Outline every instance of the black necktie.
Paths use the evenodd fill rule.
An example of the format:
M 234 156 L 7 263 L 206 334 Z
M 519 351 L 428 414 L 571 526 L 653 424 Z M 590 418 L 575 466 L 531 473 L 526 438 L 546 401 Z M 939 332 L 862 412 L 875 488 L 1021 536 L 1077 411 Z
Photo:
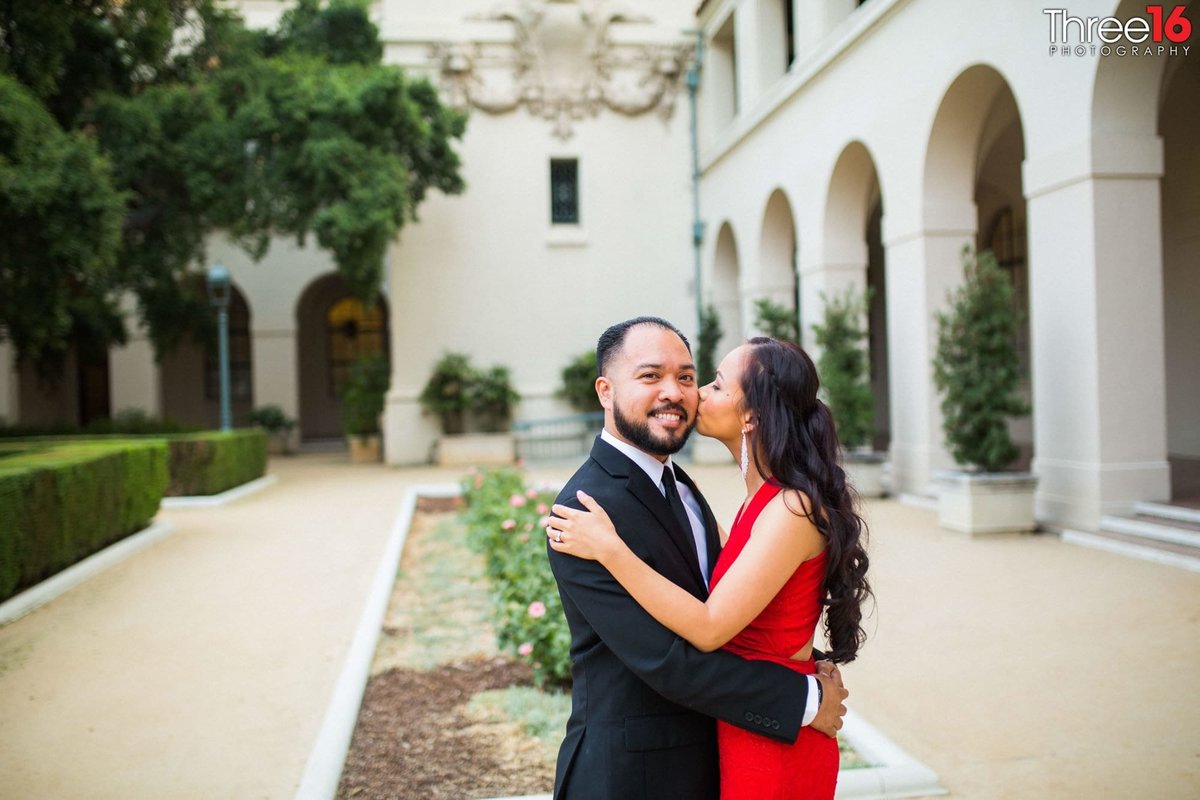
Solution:
M 664 468 L 662 480 L 665 495 L 674 515 L 681 527 L 681 531 L 686 535 L 687 541 L 693 545 L 692 549 L 695 550 L 694 541 L 694 532 L 683 502 L 677 488 L 673 467 L 668 465 Z

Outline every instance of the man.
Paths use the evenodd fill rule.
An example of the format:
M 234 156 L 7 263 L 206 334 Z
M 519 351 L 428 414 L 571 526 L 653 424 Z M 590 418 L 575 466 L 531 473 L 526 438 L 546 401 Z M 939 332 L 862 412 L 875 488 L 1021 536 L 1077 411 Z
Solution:
M 837 675 L 804 676 L 776 663 L 744 660 L 727 652 L 702 653 L 652 619 L 599 563 L 548 551 L 572 637 L 572 711 L 557 762 L 555 793 L 557 800 L 666 800 L 715 800 L 720 792 L 714 717 L 782 741 L 793 742 L 805 722 L 831 736 L 840 728 L 846 694 Z M 695 424 L 699 401 L 695 369 L 686 338 L 671 324 L 656 317 L 641 317 L 611 326 L 598 340 L 596 389 L 605 412 L 605 427 L 585 464 L 570 478 L 556 502 L 581 509 L 575 493 L 581 488 L 605 508 L 623 541 L 649 565 L 702 600 L 707 598 L 708 580 L 720 550 L 718 526 L 706 502 L 686 475 L 669 458 L 682 447 Z

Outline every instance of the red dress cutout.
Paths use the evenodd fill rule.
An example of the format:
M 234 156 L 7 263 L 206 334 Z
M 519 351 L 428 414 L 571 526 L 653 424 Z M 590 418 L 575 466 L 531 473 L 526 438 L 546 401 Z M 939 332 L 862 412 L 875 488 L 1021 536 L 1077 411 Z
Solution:
M 836 740 L 805 726 L 791 746 L 718 720 L 721 800 L 823 800 L 834 796 L 840 757 Z M 815 660 L 797 661 L 789 657 L 806 645 L 814 633 L 821 611 L 820 601 L 826 568 L 825 552 L 801 564 L 763 611 L 723 648 L 747 659 L 773 661 L 805 674 L 815 673 Z M 754 524 L 762 510 L 783 488 L 764 483 L 734 521 L 729 538 L 714 567 L 710 585 L 713 590 L 748 542 Z

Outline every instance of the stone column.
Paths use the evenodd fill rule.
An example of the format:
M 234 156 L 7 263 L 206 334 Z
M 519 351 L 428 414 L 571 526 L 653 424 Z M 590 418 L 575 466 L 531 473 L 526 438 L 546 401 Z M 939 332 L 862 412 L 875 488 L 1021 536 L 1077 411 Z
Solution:
M 945 308 L 947 292 L 962 282 L 962 246 L 975 242 L 975 204 L 964 204 L 952 213 L 942 213 L 940 225 L 904 232 L 889 230 L 885 217 L 883 235 L 886 251 L 886 283 L 891 422 L 891 455 L 896 492 L 936 495 L 931 473 L 955 466 L 944 447 L 939 396 L 932 382 L 932 363 L 936 350 L 936 312 Z
M 1136 500 L 1163 500 L 1169 497 L 1169 467 L 1167 462 L 1161 221 L 1159 180 L 1162 174 L 1162 142 L 1157 136 L 1111 136 L 1088 140 L 1066 150 L 1024 163 L 1024 180 L 1028 203 L 1033 399 L 1036 410 L 1034 470 L 1040 477 L 1037 501 L 1038 518 L 1093 529 L 1102 514 L 1128 511 Z
M 253 408 L 269 405 L 278 406 L 290 419 L 299 419 L 299 364 L 296 328 L 252 328 Z M 291 447 L 297 447 L 299 443 L 299 425 L 291 433 Z M 316 353 L 310 357 L 319 357 Z

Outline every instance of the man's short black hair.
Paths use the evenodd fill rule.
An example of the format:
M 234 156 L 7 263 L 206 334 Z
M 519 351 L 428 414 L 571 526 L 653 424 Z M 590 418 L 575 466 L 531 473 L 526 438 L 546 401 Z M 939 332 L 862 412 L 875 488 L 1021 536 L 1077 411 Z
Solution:
M 597 343 L 596 354 L 598 375 L 603 376 L 610 361 L 620 349 L 629 330 L 636 326 L 645 324 L 652 325 L 671 331 L 678 335 L 690 353 L 690 343 L 684 334 L 675 326 L 664 319 L 654 316 L 641 316 L 612 325 L 601 334 Z

